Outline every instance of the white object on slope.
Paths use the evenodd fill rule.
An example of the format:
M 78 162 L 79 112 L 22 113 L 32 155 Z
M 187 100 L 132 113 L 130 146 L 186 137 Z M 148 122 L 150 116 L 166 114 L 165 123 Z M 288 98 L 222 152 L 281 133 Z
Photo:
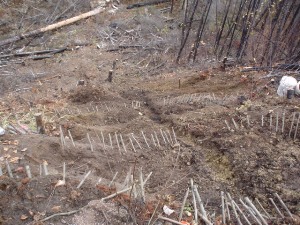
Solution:
M 170 209 L 168 206 L 164 205 L 163 208 L 164 213 L 169 216 L 170 215 L 175 212 L 173 211 L 175 210 Z
M 285 96 L 287 96 L 287 91 L 290 90 L 295 90 L 296 95 L 297 94 L 300 94 L 299 85 L 297 81 L 294 77 L 288 76 L 283 76 L 280 82 L 280 84 L 277 90 L 277 94 L 282 97 Z
M 5 134 L 5 130 L 1 127 L 0 128 L 0 136 L 4 135 Z

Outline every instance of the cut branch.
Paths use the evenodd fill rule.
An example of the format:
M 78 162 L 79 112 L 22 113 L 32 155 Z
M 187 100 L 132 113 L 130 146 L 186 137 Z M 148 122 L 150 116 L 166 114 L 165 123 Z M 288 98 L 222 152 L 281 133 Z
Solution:
M 99 7 L 95 9 L 86 13 L 70 18 L 66 20 L 55 23 L 39 29 L 23 34 L 22 34 L 0 41 L 0 46 L 3 46 L 29 37 L 38 35 L 43 33 L 49 31 L 65 26 L 86 18 L 93 16 L 102 12 L 106 9 L 102 7 Z
M 155 5 L 163 3 L 170 2 L 170 0 L 158 0 L 154 1 L 146 2 L 137 3 L 130 5 L 127 6 L 127 9 L 131 9 L 139 7 L 142 7 L 150 5 Z

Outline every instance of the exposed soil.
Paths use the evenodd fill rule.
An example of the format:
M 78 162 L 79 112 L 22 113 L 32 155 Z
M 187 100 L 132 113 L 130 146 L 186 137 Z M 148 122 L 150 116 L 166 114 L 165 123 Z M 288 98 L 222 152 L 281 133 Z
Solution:
M 4 175 L 0 177 L 0 224 L 133 224 L 147 224 L 159 200 L 158 213 L 162 213 L 164 203 L 176 211 L 171 217 L 175 219 L 179 212 L 182 200 L 191 179 L 199 186 L 199 192 L 212 219 L 216 221 L 221 213 L 220 191 L 228 191 L 235 200 L 247 196 L 253 199 L 258 198 L 271 215 L 279 217 L 268 198 L 273 198 L 282 212 L 286 213 L 273 194 L 278 193 L 296 218 L 300 215 L 300 154 L 299 147 L 300 131 L 296 122 L 299 118 L 297 113 L 293 122 L 293 112 L 299 112 L 299 97 L 290 100 L 279 98 L 276 94 L 277 80 L 273 83 L 270 78 L 260 79 L 267 74 L 263 72 L 252 72 L 242 73 L 238 67 L 228 68 L 224 71 L 209 63 L 190 66 L 176 65 L 172 62 L 172 53 L 151 58 L 148 66 L 142 63 L 137 49 L 110 51 L 98 44 L 103 41 L 96 33 L 99 26 L 108 27 L 114 21 L 128 21 L 132 17 L 147 14 L 149 21 L 153 19 L 144 9 L 128 12 L 122 4 L 118 14 L 101 14 L 42 36 L 50 39 L 42 49 L 68 46 L 69 50 L 47 59 L 37 60 L 22 57 L 22 64 L 10 64 L 0 69 L 1 73 L 10 72 L 8 76 L 1 76 L 1 90 L 0 114 L 3 126 L 10 124 L 22 124 L 30 130 L 30 134 L 6 134 L 1 136 L 0 151 L 1 167 Z M 119 197 L 103 202 L 99 199 L 125 188 L 124 181 L 130 170 L 134 180 L 138 180 L 141 167 L 145 178 L 152 171 L 151 176 L 145 187 L 146 203 L 138 197 L 134 200 L 129 200 L 133 193 L 129 191 Z M 37 134 L 34 116 L 38 111 L 43 114 L 47 134 Z M 13 17 L 5 14 L 0 34 L 10 29 L 12 34 L 16 31 L 9 25 Z M 108 73 L 117 58 L 117 67 L 111 83 L 106 81 Z M 44 218 L 56 213 L 80 210 L 69 215 L 57 216 L 43 222 Z M 299 220 L 287 220 L 272 220 L 273 224 L 299 224 Z M 55 186 L 62 179 L 63 163 L 66 163 L 66 184 L 61 186 Z M 14 178 L 9 178 L 4 159 L 9 160 Z M 41 165 L 47 161 L 49 175 L 41 174 Z M 25 165 L 30 166 L 33 179 L 28 179 L 25 172 Z M 88 4 L 83 4 L 80 10 L 76 8 L 75 14 L 89 10 Z M 92 171 L 81 187 L 76 188 L 88 171 Z M 65 137 L 66 146 L 62 146 L 60 134 L 60 126 Z M 27 46 L 26 51 L 33 51 L 36 47 Z M 84 80 L 84 85 L 77 85 L 79 80 Z M 69 131 L 72 135 L 75 146 L 71 142 Z M 187 203 L 192 205 L 191 195 Z M 191 221 L 190 217 L 184 216 L 185 220 Z M 110 183 L 117 171 L 116 179 Z M 161 224 L 158 219 L 154 224 Z M 110 45 L 109 39 L 105 44 Z

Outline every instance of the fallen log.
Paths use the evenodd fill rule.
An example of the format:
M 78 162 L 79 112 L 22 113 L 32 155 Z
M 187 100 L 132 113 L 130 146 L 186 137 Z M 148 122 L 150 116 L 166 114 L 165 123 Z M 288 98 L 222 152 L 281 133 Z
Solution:
M 35 60 L 40 60 L 44 59 L 51 58 L 54 56 L 52 55 L 48 55 L 50 54 L 46 55 L 38 56 L 33 56 L 29 57 L 30 59 Z
M 129 6 L 128 4 L 127 9 L 131 9 L 135 8 L 142 7 L 150 5 L 155 5 L 168 2 L 172 1 L 170 0 L 154 0 L 156 1 L 146 2 L 137 3 L 130 5 Z
M 66 20 L 55 23 L 47 26 L 24 34 L 20 34 L 16 36 L 0 41 L 0 46 L 2 46 L 13 43 L 14 42 L 19 41 L 23 39 L 41 34 L 45 32 L 49 31 L 65 26 L 86 18 L 93 16 L 102 12 L 106 9 L 102 7 L 99 7 L 95 9 L 86 13 L 70 18 Z
M 258 71 L 269 71 L 273 69 L 274 68 L 270 67 L 266 66 L 267 67 L 246 67 L 241 70 L 241 72 L 245 72 Z
M 54 55 L 52 54 L 56 54 L 62 52 L 66 50 L 68 50 L 68 48 L 64 47 L 62 48 L 56 49 L 44 50 L 38 51 L 26 52 L 22 52 L 16 53 L 5 55 L 0 55 L 0 59 L 2 58 L 19 57 L 32 56 L 34 57 L 36 55 L 40 55 L 48 53 Z
M 278 64 L 276 68 L 278 69 L 290 71 L 300 71 L 300 65 L 296 64 Z
M 300 71 L 300 65 L 296 64 L 279 64 L 276 66 L 272 66 L 274 67 L 269 66 L 261 67 L 245 67 L 241 72 L 259 71 L 264 71 L 277 70 L 294 71 Z

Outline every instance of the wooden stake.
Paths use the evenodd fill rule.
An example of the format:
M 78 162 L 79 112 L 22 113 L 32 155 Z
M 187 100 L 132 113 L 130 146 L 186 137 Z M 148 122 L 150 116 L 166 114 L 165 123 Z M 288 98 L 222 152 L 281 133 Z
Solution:
M 298 113 L 298 119 L 297 120 L 296 127 L 294 135 L 294 142 L 296 140 L 297 132 L 300 118 L 300 113 Z
M 66 177 L 66 164 L 64 161 L 63 166 L 63 180 L 65 183 Z
M 10 178 L 14 178 L 11 168 L 8 161 L 6 159 L 5 163 L 6 162 L 7 171 Z
M 245 197 L 245 200 L 248 204 L 254 211 L 259 218 L 262 222 L 264 225 L 268 225 L 268 224 L 261 214 L 250 200 L 248 197 Z
M 120 133 L 120 137 L 123 148 L 125 152 L 127 152 L 125 144 L 123 140 L 123 138 L 121 134 Z
M 160 203 L 160 202 L 159 200 L 152 214 L 150 219 L 149 220 L 147 225 L 151 225 L 153 218 L 157 211 L 158 207 Z
M 136 138 L 135 137 L 133 133 L 131 133 L 132 137 L 142 151 L 142 148 L 140 144 Z
M 178 219 L 180 222 L 182 219 L 183 212 L 186 202 L 189 192 L 190 188 L 189 190 L 189 187 L 188 187 L 184 197 L 183 200 L 181 207 L 180 213 Z
M 154 131 L 154 135 L 156 139 L 158 147 L 160 147 L 160 144 L 156 131 Z
M 230 194 L 228 192 L 227 194 L 228 198 L 231 203 L 231 206 L 233 210 L 235 216 L 239 225 L 242 225 L 241 221 L 237 213 L 236 208 L 234 204 L 233 199 L 232 199 Z
M 240 129 L 239 128 L 237 124 L 234 119 L 235 118 L 231 118 L 231 119 L 236 130 Z
M 260 225 L 262 225 L 261 221 L 254 215 L 252 208 L 246 205 L 242 200 L 243 199 L 239 199 L 239 200 L 242 204 L 245 209 L 247 209 L 250 214 L 256 222 Z
M 289 134 L 289 139 L 291 136 L 291 134 L 294 123 L 294 121 L 296 113 L 294 111 L 293 115 L 290 129 Z
M 83 184 L 92 171 L 90 170 L 83 178 L 79 184 L 78 183 L 77 189 L 79 189 Z
M 117 144 L 120 154 L 121 154 L 121 150 L 120 145 L 118 140 L 118 136 L 116 132 L 115 131 L 115 136 Z
M 75 148 L 75 144 L 72 136 L 70 130 L 68 130 L 68 133 L 72 143 Z
M 284 133 L 285 123 L 285 113 L 286 115 L 285 109 L 284 109 L 282 117 L 282 126 L 281 133 L 283 134 Z
M 167 128 L 167 131 L 166 131 L 169 136 L 170 140 L 170 144 L 173 145 L 176 143 L 173 143 L 172 137 L 169 130 Z
M 264 212 L 268 218 L 268 219 L 272 219 L 271 218 L 270 214 L 266 211 L 257 198 L 255 198 L 255 200 L 260 207 Z
M 193 202 L 194 214 L 195 224 L 198 224 L 198 213 L 196 199 L 194 188 L 194 186 L 195 185 L 191 184 L 192 196 Z
M 171 145 L 172 145 L 171 141 L 170 141 L 168 136 L 166 132 L 164 130 L 163 133 L 168 144 L 169 143 Z
M 45 134 L 45 130 L 42 116 L 42 113 L 37 113 L 33 116 L 35 116 L 37 131 L 39 134 Z
M 27 177 L 31 179 L 32 177 L 31 171 L 29 165 L 26 165 L 25 168 Z
M 130 166 L 130 168 L 122 185 L 122 187 L 128 187 L 128 186 L 130 182 L 130 177 L 132 172 L 132 168 Z
M 102 130 L 101 132 L 102 141 L 103 145 L 103 148 L 106 149 L 105 141 L 104 136 Z
M 149 149 L 150 149 L 150 147 L 148 143 L 145 135 L 143 131 L 141 131 L 143 137 L 146 144 Z
M 224 201 L 225 199 L 225 205 L 227 214 L 228 222 L 231 223 L 231 218 L 229 209 L 226 196 L 225 195 Z
M 226 124 L 228 130 L 231 131 L 231 129 L 228 122 L 226 121 L 228 120 L 225 120 L 225 124 Z
M 248 129 L 250 126 L 250 116 L 248 114 L 246 118 L 247 120 Z
M 151 171 L 147 176 L 145 180 L 144 181 L 144 185 L 143 183 L 144 187 L 147 181 L 148 181 L 151 176 L 153 172 Z
M 4 175 L 3 174 L 2 168 L 0 166 L 0 176 Z
M 281 198 L 276 192 L 275 195 L 278 199 L 280 203 L 286 211 L 291 218 L 293 218 L 293 216 L 290 211 L 287 207 L 286 205 Z
M 272 118 L 273 118 L 272 114 L 270 114 L 270 131 L 272 131 Z
M 177 140 L 176 134 L 173 127 L 172 126 L 172 130 L 174 138 L 175 143 L 179 142 Z
M 44 160 L 43 165 L 44 174 L 45 176 L 49 175 L 47 166 L 47 162 L 45 161 Z
M 131 138 L 129 137 L 130 142 L 132 146 L 134 152 L 136 152 L 136 150 Z
M 144 185 L 143 176 L 142 169 L 141 167 L 139 177 L 141 192 L 141 196 L 144 203 L 145 203 L 145 198 Z
M 134 181 L 133 174 L 131 174 L 131 175 L 130 179 L 131 177 L 132 191 L 135 199 L 136 198 L 137 198 L 136 186 Z
M 64 151 L 65 145 L 65 140 L 62 128 L 60 125 L 60 132 L 61 146 L 63 151 Z
M 58 110 L 54 109 L 54 110 L 58 117 L 60 117 L 60 114 Z
M 277 134 L 278 130 L 278 126 L 279 120 L 278 116 L 279 116 L 277 111 L 276 116 L 276 126 L 275 131 Z
M 110 188 L 113 183 L 118 173 L 119 172 L 116 172 L 108 186 L 108 188 L 109 186 Z
M 194 189 L 196 200 L 197 200 L 200 207 L 200 211 L 204 218 L 206 218 L 208 220 L 206 212 L 204 208 L 204 206 L 199 194 L 197 185 L 194 185 Z
M 280 216 L 282 218 L 284 218 L 284 216 L 279 209 L 272 198 L 269 198 L 269 200 L 270 200 L 272 204 L 275 208 L 277 212 Z
M 225 204 L 224 193 L 225 192 L 221 191 L 221 199 L 222 213 L 222 223 L 225 225 L 226 223 L 226 219 L 225 208 Z
M 204 218 L 204 214 L 203 216 L 198 210 L 198 214 L 201 219 L 208 225 L 213 225 L 213 223 L 211 223 L 205 216 Z
M 96 184 L 97 185 L 99 185 L 101 183 L 102 179 L 103 178 L 99 178 Z
M 113 149 L 113 146 L 111 134 L 109 132 L 109 138 L 111 149 Z
M 89 142 L 92 153 L 94 151 L 92 143 L 88 132 L 87 134 L 87 138 Z
M 261 119 L 261 125 L 263 128 L 264 124 L 264 116 L 262 114 Z
M 40 164 L 39 167 L 40 176 L 42 176 L 43 173 L 42 164 Z
M 166 146 L 167 143 L 163 134 L 163 132 L 161 128 L 160 131 L 162 137 L 165 144 Z
M 245 221 L 246 221 L 248 225 L 252 225 L 246 216 L 236 203 L 233 199 L 233 202 L 236 208 L 240 213 L 243 217 Z
M 151 136 L 153 143 L 155 147 L 157 146 L 153 135 L 152 133 Z

